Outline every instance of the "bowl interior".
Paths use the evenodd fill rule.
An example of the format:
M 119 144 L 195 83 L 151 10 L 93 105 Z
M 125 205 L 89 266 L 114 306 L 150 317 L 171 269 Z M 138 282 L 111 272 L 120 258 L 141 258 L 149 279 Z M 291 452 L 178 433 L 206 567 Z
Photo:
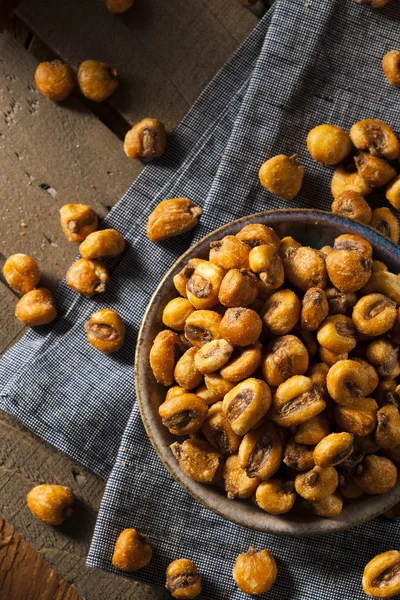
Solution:
M 137 399 L 145 428 L 152 444 L 166 468 L 182 487 L 203 505 L 229 520 L 249 528 L 280 535 L 310 535 L 325 534 L 350 528 L 375 517 L 400 501 L 400 481 L 388 493 L 378 496 L 365 496 L 347 503 L 338 517 L 330 519 L 289 513 L 281 516 L 273 516 L 262 511 L 249 500 L 228 500 L 222 487 L 205 485 L 194 482 L 181 471 L 169 448 L 170 444 L 176 440 L 162 424 L 158 414 L 158 408 L 165 398 L 166 388 L 156 383 L 149 364 L 149 355 L 152 343 L 158 332 L 165 328 L 161 319 L 162 311 L 169 300 L 178 295 L 172 281 L 174 275 L 180 271 L 191 257 L 206 258 L 210 242 L 238 232 L 244 225 L 257 222 L 273 227 L 280 237 L 291 236 L 304 245 L 320 248 L 326 245 L 332 245 L 334 238 L 345 233 L 358 235 L 370 242 L 374 250 L 374 258 L 385 262 L 390 270 L 396 273 L 400 272 L 400 249 L 371 228 L 323 211 L 305 210 L 284 210 L 259 213 L 234 221 L 216 230 L 201 240 L 180 257 L 163 279 L 152 297 L 143 319 L 137 346 L 135 365 Z

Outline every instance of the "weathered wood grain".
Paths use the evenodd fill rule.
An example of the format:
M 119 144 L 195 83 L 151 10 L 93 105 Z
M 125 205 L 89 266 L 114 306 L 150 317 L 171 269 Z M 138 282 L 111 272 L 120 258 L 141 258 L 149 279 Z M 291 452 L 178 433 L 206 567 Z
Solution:
M 0 512 L 49 564 L 87 600 L 126 600 L 133 598 L 140 600 L 158 600 L 170 597 L 164 590 L 153 588 L 115 575 L 85 568 L 85 562 L 96 517 L 104 489 L 104 481 L 84 469 L 79 465 L 63 456 L 34 435 L 24 429 L 12 418 L 0 412 L 0 426 L 2 442 L 0 446 Z M 32 516 L 26 505 L 26 495 L 32 487 L 44 482 L 68 485 L 73 490 L 77 500 L 74 515 L 60 527 L 51 527 L 39 521 Z M 1 590 L 1 552 L 0 554 L 0 592 Z M 38 567 L 38 572 L 43 578 L 43 569 Z M 6 600 L 25 600 L 25 598 L 10 598 Z M 38 595 L 38 600 L 50 600 L 46 596 L 42 598 Z M 23 561 L 23 554 L 15 560 Z M 26 599 L 32 600 L 29 595 Z
M 26 0 L 18 8 L 17 13 L 58 55 L 76 67 L 85 59 L 97 58 L 115 66 L 121 75 L 121 84 L 109 101 L 128 122 L 135 122 L 146 116 L 156 117 L 164 121 L 168 129 L 173 128 L 183 116 L 189 106 L 257 22 L 256 17 L 245 8 L 229 0 L 175 0 L 171 3 L 164 0 L 137 0 L 131 9 L 122 15 L 111 15 L 102 3 L 71 0 L 67 3 L 55 3 L 51 0 L 37 0 L 33 3 Z
M 229 32 L 231 34 L 238 44 L 240 44 L 250 31 L 258 22 L 258 18 L 254 18 L 254 15 L 245 14 L 243 11 L 243 6 L 239 0 L 202 0 L 207 7 L 207 8 Z M 247 6 L 245 10 L 249 10 Z
M 60 577 L 56 571 L 24 540 L 17 533 L 11 526 L 0 517 L 0 597 L 7 600 L 82 600 L 78 593 Z M 36 573 L 36 577 L 32 577 L 32 573 Z M 26 585 L 29 580 L 29 586 Z
M 77 245 L 68 242 L 62 232 L 59 223 L 59 208 L 66 202 L 80 202 L 90 204 L 100 216 L 104 216 L 125 190 L 141 169 L 142 165 L 125 157 L 120 140 L 84 107 L 77 98 L 71 98 L 61 105 L 56 105 L 48 101 L 37 91 L 32 83 L 32 76 L 37 61 L 5 31 L 0 37 L 0 165 L 0 201 L 2 209 L 0 215 L 1 238 L 0 243 L 0 252 L 4 257 L 15 252 L 29 252 L 37 261 L 42 271 L 44 284 L 53 288 L 65 272 L 67 266 L 77 254 Z
M 8 18 L 12 12 L 16 7 L 20 1 L 21 0 L 0 0 L 0 29 L 5 26 L 6 23 Z
M 0 281 L 0 304 L 1 308 L 0 315 L 0 356 L 14 343 L 15 343 L 24 330 L 24 326 L 15 319 L 14 316 L 15 305 L 17 301 L 15 294 Z M 2 266 L 2 261 L 0 255 L 0 270 Z

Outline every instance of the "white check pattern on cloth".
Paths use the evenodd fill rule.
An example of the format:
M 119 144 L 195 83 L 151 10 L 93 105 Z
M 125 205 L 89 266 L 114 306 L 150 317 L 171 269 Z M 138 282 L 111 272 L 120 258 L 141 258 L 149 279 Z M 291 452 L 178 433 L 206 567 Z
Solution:
M 278 580 L 266 597 L 272 600 L 350 600 L 366 597 L 361 590 L 361 573 L 366 562 L 379 552 L 400 546 L 397 523 L 379 519 L 345 533 L 314 539 L 287 539 L 256 533 L 229 523 L 200 506 L 170 477 L 152 449 L 143 428 L 134 398 L 132 365 L 137 330 L 153 289 L 174 260 L 194 241 L 232 219 L 261 210 L 296 206 L 329 209 L 332 199 L 328 188 L 333 169 L 320 167 L 307 153 L 305 140 L 308 130 L 320 123 L 335 123 L 347 129 L 360 118 L 382 118 L 400 132 L 399 91 L 386 84 L 380 65 L 384 52 L 399 47 L 400 7 L 396 0 L 378 12 L 355 5 L 354 0 L 278 0 L 250 36 L 221 70 L 170 138 L 166 155 L 145 170 L 106 219 L 106 224 L 122 231 L 129 245 L 125 254 L 111 263 L 112 284 L 105 294 L 90 300 L 75 295 L 63 282 L 55 298 L 61 315 L 51 331 L 45 328 L 29 332 L 5 357 L 0 365 L 1 407 L 62 451 L 108 479 L 88 559 L 89 566 L 112 570 L 111 559 L 115 539 L 123 528 L 133 526 L 147 535 L 154 551 L 152 564 L 132 576 L 148 583 L 163 585 L 165 568 L 170 561 L 183 555 L 193 559 L 203 575 L 204 590 L 200 598 L 237 600 L 246 598 L 235 586 L 230 573 L 236 556 L 251 545 L 269 548 L 278 560 Z M 150 212 L 161 199 L 186 195 L 205 210 L 197 230 L 155 246 L 145 236 L 145 223 Z M 283 202 L 260 187 L 256 173 L 264 159 L 277 153 L 298 154 L 306 172 L 303 188 L 295 202 Z M 83 324 L 94 310 L 111 305 L 127 323 L 127 339 L 119 353 L 106 357 L 87 345 Z M 370 201 L 376 206 L 382 203 L 378 196 Z

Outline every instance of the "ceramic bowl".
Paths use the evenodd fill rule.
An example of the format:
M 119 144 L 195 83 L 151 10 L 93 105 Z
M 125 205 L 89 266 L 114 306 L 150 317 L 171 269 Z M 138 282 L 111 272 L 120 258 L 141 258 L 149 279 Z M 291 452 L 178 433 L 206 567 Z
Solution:
M 210 242 L 220 239 L 224 236 L 236 234 L 245 224 L 260 223 L 273 227 L 280 237 L 291 236 L 304 245 L 318 248 L 332 244 L 335 237 L 345 233 L 359 235 L 370 242 L 374 250 L 374 258 L 382 261 L 395 273 L 400 272 L 400 249 L 371 228 L 327 212 L 312 210 L 282 210 L 257 213 L 229 223 L 209 234 L 193 246 L 178 259 L 160 283 L 152 297 L 144 316 L 139 334 L 135 363 L 136 391 L 142 419 L 151 443 L 165 466 L 177 482 L 200 503 L 224 518 L 243 526 L 268 533 L 293 536 L 327 534 L 347 529 L 374 518 L 400 501 L 400 480 L 394 488 L 384 495 L 361 497 L 344 506 L 341 516 L 329 519 L 288 513 L 279 517 L 265 513 L 249 500 L 228 500 L 222 487 L 205 485 L 194 482 L 181 471 L 169 448 L 170 444 L 176 440 L 162 424 L 157 410 L 165 397 L 166 389 L 155 381 L 149 363 L 149 354 L 153 340 L 159 331 L 164 329 L 161 318 L 163 309 L 170 299 L 178 295 L 173 284 L 173 276 L 179 272 L 191 257 L 206 258 Z

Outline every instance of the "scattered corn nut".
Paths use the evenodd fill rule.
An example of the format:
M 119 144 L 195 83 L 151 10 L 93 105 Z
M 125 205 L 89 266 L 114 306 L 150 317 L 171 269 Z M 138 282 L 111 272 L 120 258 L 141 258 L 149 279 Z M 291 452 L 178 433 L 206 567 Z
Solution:
M 202 589 L 201 582 L 201 577 L 197 568 L 191 560 L 184 558 L 172 561 L 166 571 L 166 587 L 174 598 L 190 600 L 196 597 L 200 594 Z
M 27 505 L 32 514 L 40 520 L 48 524 L 55 526 L 62 524 L 64 520 L 72 515 L 72 508 L 75 498 L 73 492 L 66 486 L 51 484 L 42 484 L 31 489 L 27 496 Z
M 150 563 L 152 556 L 152 548 L 145 542 L 145 538 L 138 533 L 134 528 L 129 528 L 122 531 L 117 540 L 114 548 L 114 552 L 112 558 L 112 563 L 115 568 L 121 571 L 128 572 L 134 572 L 140 570 Z
M 340 165 L 334 172 L 331 182 L 331 192 L 333 197 L 335 198 L 341 195 L 342 193 L 352 191 L 364 197 L 371 193 L 372 189 L 368 183 L 363 179 L 356 169 L 354 163 L 349 169 L 349 165 Z
M 366 566 L 363 573 L 362 582 L 363 591 L 370 596 L 377 598 L 386 598 L 394 596 L 400 593 L 400 580 L 399 576 L 400 568 L 400 552 L 395 550 L 391 550 L 375 556 Z
M 254 595 L 262 594 L 270 589 L 276 580 L 277 574 L 277 568 L 275 560 L 269 551 L 265 550 L 257 551 L 255 547 L 250 547 L 248 551 L 239 555 L 236 560 L 232 573 L 235 582 L 244 593 Z
M 358 171 L 361 177 L 373 188 L 378 187 L 382 187 L 389 183 L 397 174 L 395 170 L 385 159 L 377 157 L 365 152 L 360 151 L 354 159 Z
M 400 50 L 391 50 L 385 54 L 382 60 L 382 67 L 386 78 L 390 85 L 392 85 L 396 87 L 400 87 Z M 374 0 L 377 2 L 383 3 L 386 0 Z
M 371 221 L 371 209 L 368 203 L 361 195 L 353 191 L 345 191 L 335 198 L 331 206 L 332 212 L 340 216 L 344 217 L 367 224 Z
M 386 198 L 395 209 L 400 209 L 400 175 L 392 180 L 386 187 Z
M 155 243 L 184 233 L 194 228 L 198 224 L 198 219 L 202 213 L 202 209 L 194 205 L 192 201 L 186 198 L 175 198 L 165 200 L 159 203 L 149 216 L 146 229 L 148 238 Z
M 360 150 L 369 151 L 372 155 L 384 158 L 388 160 L 396 159 L 400 153 L 400 144 L 395 134 L 389 125 L 377 119 L 366 119 L 358 122 L 353 125 L 350 131 L 350 137 L 355 147 Z M 383 2 L 387 3 L 387 0 L 377 0 L 379 2 Z M 375 0 L 367 0 L 374 3 Z

